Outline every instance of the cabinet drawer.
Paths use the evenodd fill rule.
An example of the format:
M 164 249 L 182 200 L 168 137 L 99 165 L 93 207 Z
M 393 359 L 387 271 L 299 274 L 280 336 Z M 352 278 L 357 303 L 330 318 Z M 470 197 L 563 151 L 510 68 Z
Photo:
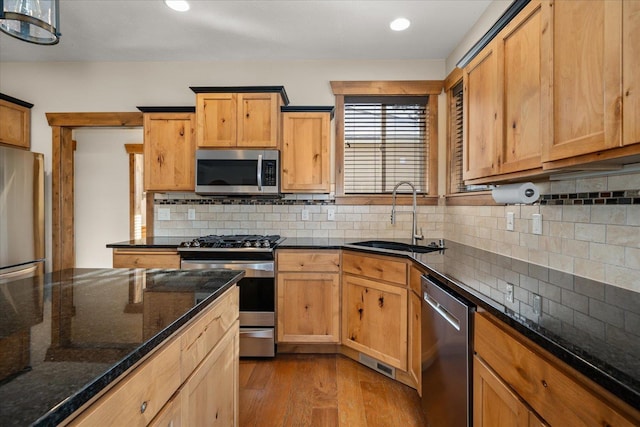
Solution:
M 113 256 L 113 268 L 169 268 L 180 269 L 180 257 L 177 251 L 166 251 L 161 252 L 151 251 L 119 251 L 118 249 L 114 249 Z
M 343 252 L 343 272 L 386 281 L 399 284 L 404 286 L 407 282 L 407 262 L 390 259 L 386 257 L 365 255 L 358 254 L 347 252 Z
M 286 271 L 299 272 L 304 271 L 327 272 L 339 272 L 340 268 L 340 259 L 338 251 L 328 250 L 307 251 L 301 250 L 292 250 L 288 251 L 277 251 L 277 267 L 278 271 Z
M 71 422 L 71 426 L 144 426 L 148 425 L 179 387 L 181 383 L 180 372 L 180 341 L 176 339 L 152 356 L 140 366 L 126 376 L 88 409 Z
M 606 395 L 597 392 L 594 385 L 588 384 L 586 379 L 577 380 L 579 374 L 571 372 L 569 367 L 561 366 L 560 362 L 534 352 L 534 345 L 497 324 L 498 320 L 490 319 L 488 315 L 476 313 L 475 320 L 474 348 L 477 354 L 545 420 L 551 425 L 595 425 L 628 426 L 637 425 L 637 419 L 632 423 L 630 416 L 619 410 L 607 401 Z
M 224 334 L 233 324 L 239 317 L 239 288 L 235 286 L 229 290 L 225 296 L 215 303 L 215 307 L 206 312 L 191 326 L 185 331 L 181 338 L 181 373 L 183 381 L 187 379 L 195 369 L 210 351 L 220 340 Z

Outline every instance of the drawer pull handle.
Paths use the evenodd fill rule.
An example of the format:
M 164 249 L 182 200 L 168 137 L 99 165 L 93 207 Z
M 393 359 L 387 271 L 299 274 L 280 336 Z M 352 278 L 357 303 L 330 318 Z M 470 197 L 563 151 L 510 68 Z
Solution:
M 547 388 L 548 387 L 548 383 L 544 380 L 542 380 L 542 383 L 543 387 Z
M 141 404 L 140 411 L 142 413 L 144 413 L 146 410 L 148 405 L 147 401 L 145 401 Z

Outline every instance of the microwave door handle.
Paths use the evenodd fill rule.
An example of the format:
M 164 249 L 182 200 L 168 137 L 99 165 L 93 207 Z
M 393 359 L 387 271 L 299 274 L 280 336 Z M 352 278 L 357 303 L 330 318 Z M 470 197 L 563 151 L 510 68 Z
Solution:
M 260 154 L 258 156 L 257 175 L 258 191 L 263 191 L 262 186 L 262 160 L 263 156 L 264 155 Z

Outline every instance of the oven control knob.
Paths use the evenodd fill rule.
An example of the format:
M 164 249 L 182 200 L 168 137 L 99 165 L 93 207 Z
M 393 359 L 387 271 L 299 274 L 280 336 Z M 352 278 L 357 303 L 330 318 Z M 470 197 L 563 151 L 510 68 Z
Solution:
M 269 240 L 265 240 L 262 242 L 262 246 L 266 248 L 269 248 L 270 247 L 270 243 Z
M 198 240 L 194 240 L 191 242 L 191 246 L 194 247 L 200 247 L 200 242 Z
M 190 242 L 184 241 L 186 242 L 181 242 L 179 246 L 182 247 L 189 247 L 191 246 L 191 242 Z
M 254 244 L 255 247 L 259 248 L 261 245 L 260 241 L 258 240 L 256 240 Z
M 250 247 L 252 246 L 251 242 L 247 241 L 246 240 L 243 244 L 244 247 Z

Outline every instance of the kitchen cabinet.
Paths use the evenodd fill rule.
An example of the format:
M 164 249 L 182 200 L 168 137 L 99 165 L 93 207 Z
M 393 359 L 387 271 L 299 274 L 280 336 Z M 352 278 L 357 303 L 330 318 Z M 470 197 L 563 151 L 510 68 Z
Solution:
M 208 87 L 190 87 L 196 94 L 196 131 L 197 147 L 202 148 L 280 148 L 280 107 L 289 103 L 282 86 L 276 87 L 238 87 L 234 88 Z
M 205 425 L 238 426 L 239 370 L 239 289 L 235 286 L 228 290 L 214 303 L 176 333 L 168 342 L 128 373 L 103 395 L 70 421 L 71 426 L 117 425 L 138 426 L 178 426 Z
M 640 424 L 640 413 L 542 349 L 486 312 L 476 312 L 474 320 L 474 349 L 475 353 L 474 370 L 474 418 L 476 425 L 507 426 L 531 425 L 531 412 L 535 415 L 534 424 L 542 420 L 552 425 L 589 425 L 632 426 Z
M 344 251 L 343 256 L 342 295 L 342 344 L 403 371 L 407 372 L 407 335 L 408 311 L 407 288 L 408 266 L 406 261 L 384 256 L 366 255 L 355 252 Z
M 426 273 L 412 265 L 409 272 L 408 311 L 408 373 L 414 384 L 420 396 L 422 396 L 422 299 L 422 293 L 421 276 Z
M 176 269 L 180 269 L 180 256 L 177 250 L 173 249 L 127 249 L 115 248 L 113 251 L 113 268 L 155 268 Z
M 532 427 L 537 426 L 541 427 L 546 425 L 501 379 L 477 357 L 474 357 L 473 371 L 474 379 L 474 392 L 473 425 L 480 427 L 503 427 L 526 426 Z
M 338 250 L 277 250 L 277 336 L 278 342 L 296 343 L 340 343 L 340 255 Z
M 5 144 L 26 149 L 30 149 L 30 121 L 32 104 L 20 100 L 0 93 L 0 144 Z
M 282 147 L 281 190 L 285 193 L 329 193 L 331 184 L 330 174 L 331 121 L 333 117 L 334 107 L 289 107 L 281 107 L 282 117 L 282 130 L 283 136 Z
M 195 191 L 195 174 L 194 170 L 195 158 L 195 115 L 190 112 L 145 112 L 145 107 L 137 107 L 143 112 L 144 140 L 143 152 L 144 160 L 144 191 Z
M 571 2 L 557 1 L 553 2 L 550 28 L 553 36 L 553 138 L 545 139 L 543 159 L 546 169 L 556 169 L 564 167 L 575 167 L 593 162 L 624 163 L 626 157 L 640 154 L 640 123 L 639 119 L 640 93 L 637 88 L 640 83 L 640 71 L 638 53 L 640 42 L 640 1 L 598 1 L 584 0 Z
M 550 49 L 551 43 L 549 25 L 549 1 L 533 0 L 463 69 L 464 92 L 463 96 L 465 137 L 464 143 L 463 178 L 468 184 L 494 182 L 542 173 L 542 141 L 550 137 L 549 104 Z

